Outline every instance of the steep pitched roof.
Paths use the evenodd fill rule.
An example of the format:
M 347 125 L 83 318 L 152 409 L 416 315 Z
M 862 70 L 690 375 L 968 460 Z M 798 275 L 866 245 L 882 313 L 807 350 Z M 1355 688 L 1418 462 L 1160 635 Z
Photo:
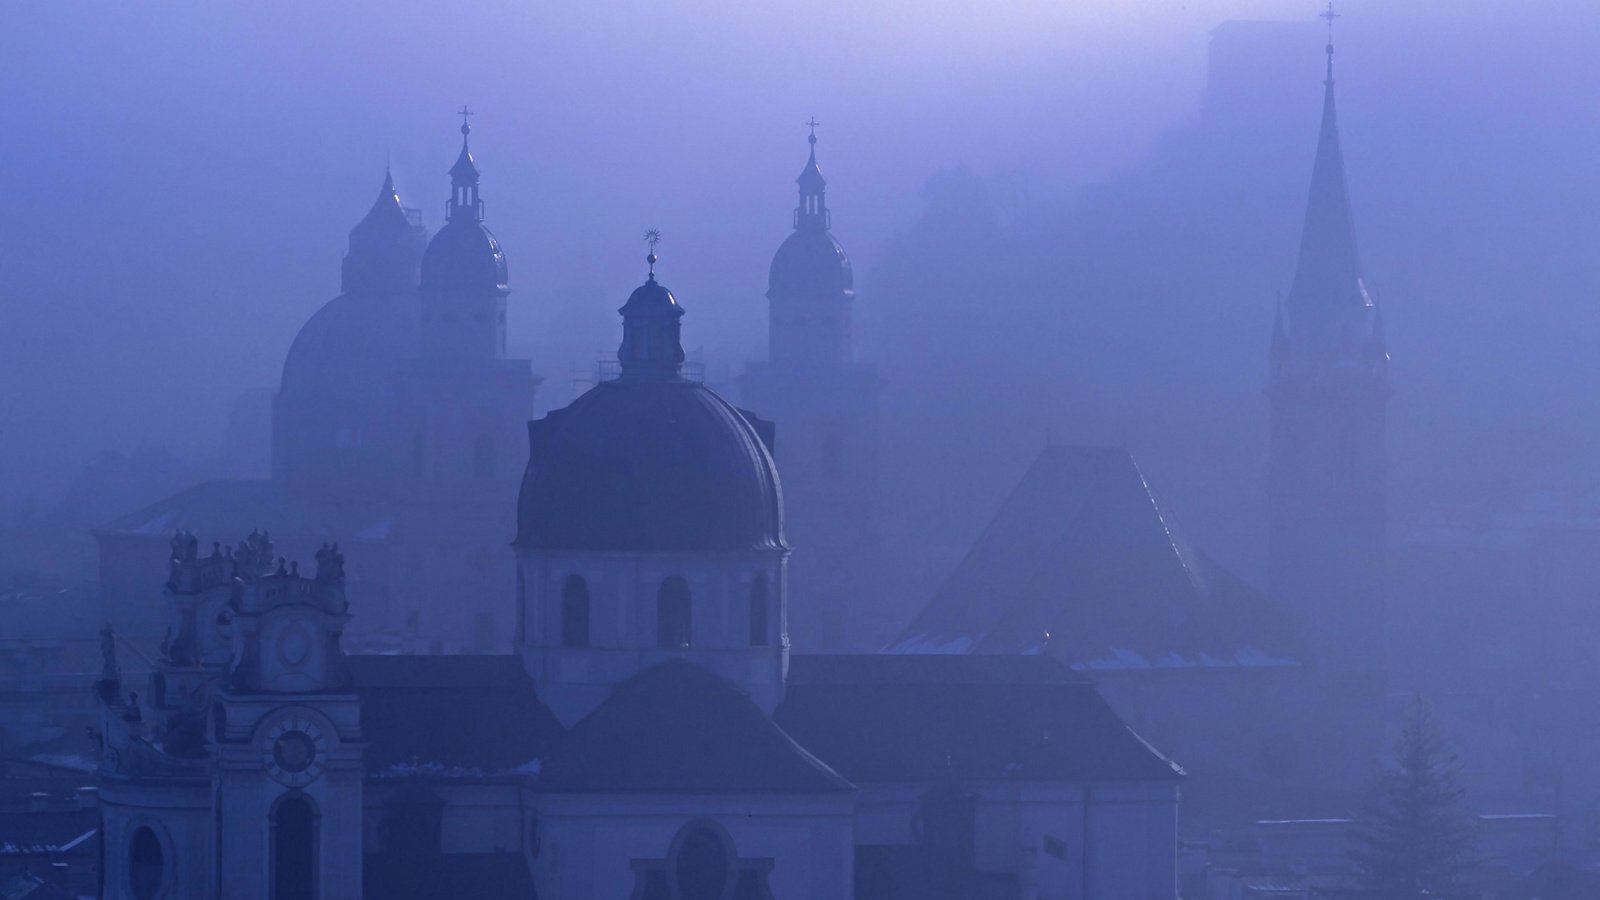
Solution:
M 1309 192 L 1296 271 L 1286 303 L 1293 310 L 1320 308 L 1330 310 L 1335 308 L 1362 309 L 1372 304 L 1362 285 L 1353 220 L 1338 126 L 1331 63 L 1326 83 L 1319 137 Z
M 778 724 L 856 783 L 975 779 L 1062 780 L 1075 782 L 1172 780 L 1182 771 L 1134 733 L 1109 707 L 1093 684 L 1050 657 L 1013 655 L 931 656 L 879 654 L 793 656 L 786 698 L 773 716 Z
M 362 702 L 362 723 L 367 745 L 367 772 L 378 777 L 410 775 L 447 777 L 537 772 L 535 763 L 561 737 L 562 729 L 555 717 L 537 698 L 534 684 L 515 655 L 407 656 L 358 655 L 347 658 Z
M 1185 542 L 1156 502 L 1131 455 L 1122 447 L 1050 446 L 1042 452 L 953 574 L 895 646 L 900 651 L 1010 653 L 1041 649 L 1073 665 L 1090 668 L 1288 664 L 1294 642 L 1280 613 L 1265 597 Z
M 571 729 L 566 738 L 544 759 L 538 785 L 541 790 L 560 793 L 827 793 L 853 790 L 852 785 L 786 734 L 747 695 L 728 682 L 695 664 L 677 660 L 659 664 L 614 687 L 608 699 Z

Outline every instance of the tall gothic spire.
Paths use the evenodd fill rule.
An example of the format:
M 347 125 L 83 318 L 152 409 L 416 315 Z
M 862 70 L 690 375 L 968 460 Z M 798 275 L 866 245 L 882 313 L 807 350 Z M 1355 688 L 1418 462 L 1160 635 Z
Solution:
M 1373 303 L 1362 285 L 1353 223 L 1337 121 L 1333 71 L 1332 25 L 1337 16 L 1330 1 L 1328 10 L 1321 15 L 1328 20 L 1327 62 L 1321 124 L 1295 276 L 1286 301 L 1290 313 L 1312 311 L 1325 313 L 1370 307 Z
M 818 123 L 814 117 L 806 123 L 810 129 L 808 140 L 810 151 L 808 161 L 796 180 L 799 187 L 799 205 L 795 213 L 794 225 L 796 229 L 812 229 L 827 230 L 830 224 L 825 198 L 826 181 L 822 175 L 816 159 L 815 148 L 817 141 L 815 130 Z
M 470 221 L 483 219 L 482 204 L 478 196 L 478 190 L 480 175 L 469 149 L 468 136 L 471 131 L 468 119 L 473 113 L 465 104 L 459 112 L 463 120 L 460 129 L 464 141 L 458 158 L 449 171 L 452 181 L 452 196 L 447 209 L 447 219 L 453 221 L 462 218 Z

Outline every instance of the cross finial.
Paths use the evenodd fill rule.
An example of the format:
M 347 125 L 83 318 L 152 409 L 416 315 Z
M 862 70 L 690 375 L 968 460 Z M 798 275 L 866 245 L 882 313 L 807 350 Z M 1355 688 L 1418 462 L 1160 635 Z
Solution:
M 820 124 L 813 115 L 805 124 L 809 127 L 810 131 L 808 142 L 814 145 L 816 142 L 816 127 Z
M 469 117 L 475 114 L 465 103 L 458 114 L 462 116 L 463 122 L 461 128 L 461 133 L 465 136 L 470 132 Z
M 1334 44 L 1333 40 L 1335 20 L 1341 16 L 1335 11 L 1333 0 L 1328 0 L 1327 9 L 1318 15 L 1326 21 L 1328 34 L 1326 47 L 1327 61 L 1327 82 L 1331 85 L 1333 77 L 1333 66 Z
M 647 263 L 650 265 L 649 276 L 653 281 L 654 273 L 654 266 L 658 259 L 654 249 L 661 239 L 659 229 L 651 228 L 646 230 L 644 238 L 651 250 L 647 256 Z

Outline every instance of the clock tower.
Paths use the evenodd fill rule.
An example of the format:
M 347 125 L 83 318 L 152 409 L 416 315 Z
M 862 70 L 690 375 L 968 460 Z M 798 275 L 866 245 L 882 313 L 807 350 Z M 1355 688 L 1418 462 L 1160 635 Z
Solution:
M 362 896 L 361 867 L 347 862 L 362 859 L 363 744 L 359 703 L 340 642 L 347 615 L 342 555 L 335 545 L 319 550 L 315 575 L 307 576 L 278 556 L 268 535 L 254 531 L 236 548 L 215 546 L 203 557 L 192 534 L 175 535 L 167 593 L 170 617 L 162 654 L 144 700 L 122 690 L 113 635 L 106 633 L 106 669 L 98 686 L 103 704 L 101 778 L 106 848 L 105 897 L 145 899 L 169 896 L 207 896 L 257 900 L 357 900 Z

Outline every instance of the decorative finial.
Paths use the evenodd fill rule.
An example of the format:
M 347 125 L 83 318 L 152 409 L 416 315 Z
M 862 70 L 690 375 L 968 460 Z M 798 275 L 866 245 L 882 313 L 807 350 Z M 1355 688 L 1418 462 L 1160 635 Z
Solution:
M 458 114 L 462 116 L 463 122 L 460 130 L 463 136 L 469 135 L 470 131 L 469 117 L 475 114 L 465 103 Z
M 1333 77 L 1333 66 L 1334 44 L 1333 38 L 1335 20 L 1341 16 L 1335 11 L 1333 0 L 1329 0 L 1326 10 L 1318 15 L 1326 20 L 1328 34 L 1326 47 L 1327 61 L 1327 81 L 1331 84 Z
M 813 115 L 805 124 L 810 128 L 810 133 L 808 137 L 808 143 L 813 145 L 817 142 L 815 128 L 820 124 Z
M 659 229 L 651 228 L 644 233 L 644 238 L 651 249 L 646 259 L 650 267 L 649 274 L 649 279 L 654 280 L 654 266 L 658 260 L 654 249 L 661 239 Z

